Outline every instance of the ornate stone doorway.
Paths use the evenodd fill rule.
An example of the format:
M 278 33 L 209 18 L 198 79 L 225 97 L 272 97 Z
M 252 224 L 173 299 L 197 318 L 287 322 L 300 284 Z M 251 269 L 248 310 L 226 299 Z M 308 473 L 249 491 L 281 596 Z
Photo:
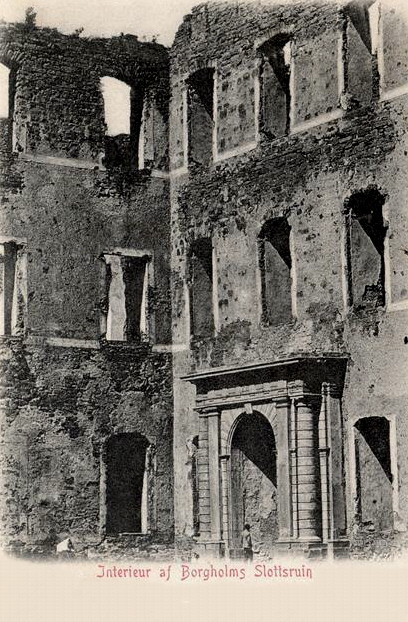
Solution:
M 251 414 L 245 413 L 238 418 L 236 425 L 232 431 L 230 453 L 230 502 L 231 534 L 230 553 L 231 557 L 240 557 L 242 553 L 241 533 L 245 523 L 250 524 L 254 549 L 262 548 L 265 552 L 270 551 L 278 535 L 277 494 L 276 446 L 274 434 L 271 425 L 261 413 L 255 412 Z
M 274 549 L 311 552 L 317 555 L 334 554 L 347 548 L 347 527 L 344 480 L 343 419 L 341 408 L 341 392 L 347 360 L 337 355 L 330 357 L 302 357 L 230 368 L 212 369 L 183 377 L 196 385 L 196 415 L 199 419 L 198 488 L 200 535 L 197 544 L 202 555 L 240 556 L 240 536 L 245 522 L 251 523 L 254 542 L 259 552 L 268 555 Z

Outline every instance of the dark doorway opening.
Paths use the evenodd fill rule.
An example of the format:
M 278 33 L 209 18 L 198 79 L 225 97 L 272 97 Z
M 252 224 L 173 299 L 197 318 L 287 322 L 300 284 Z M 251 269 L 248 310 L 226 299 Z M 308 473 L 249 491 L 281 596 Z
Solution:
M 131 533 L 140 533 L 142 529 L 143 498 L 146 493 L 143 489 L 146 481 L 145 475 L 146 453 L 149 444 L 146 438 L 137 433 L 125 433 L 112 436 L 107 443 L 107 492 L 106 496 L 107 510 L 107 518 L 106 529 L 108 534 Z

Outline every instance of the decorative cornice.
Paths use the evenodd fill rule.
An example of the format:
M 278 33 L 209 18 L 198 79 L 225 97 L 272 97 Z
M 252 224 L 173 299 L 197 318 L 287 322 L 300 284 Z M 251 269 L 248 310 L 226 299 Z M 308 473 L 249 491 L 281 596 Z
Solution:
M 196 372 L 191 374 L 179 377 L 182 380 L 186 380 L 193 383 L 197 383 L 201 381 L 224 377 L 272 370 L 283 369 L 289 367 L 298 366 L 309 362 L 315 364 L 321 365 L 337 363 L 345 365 L 349 359 L 348 354 L 329 353 L 320 355 L 305 355 L 272 361 L 261 362 L 238 366 L 230 366 L 214 368 L 203 371 Z

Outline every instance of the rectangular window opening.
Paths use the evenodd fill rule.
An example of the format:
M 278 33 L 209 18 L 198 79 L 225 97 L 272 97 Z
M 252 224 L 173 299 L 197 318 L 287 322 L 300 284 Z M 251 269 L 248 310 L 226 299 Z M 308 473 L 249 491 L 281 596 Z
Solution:
M 148 263 L 150 258 L 146 256 L 128 256 L 116 254 L 107 254 L 103 256 L 106 264 L 106 284 L 108 301 L 106 319 L 106 340 L 111 341 L 117 341 L 138 342 L 143 341 L 148 335 L 147 312 Z
M 353 105 L 368 105 L 379 96 L 379 67 L 377 54 L 379 43 L 380 13 L 379 1 L 365 0 L 361 2 L 351 2 L 344 8 L 348 19 L 347 26 L 347 63 L 345 81 L 346 90 L 352 98 Z
M 354 426 L 356 469 L 357 512 L 359 520 L 363 527 L 369 527 L 371 531 L 389 530 L 393 528 L 394 520 L 394 503 L 392 461 L 390 438 L 390 423 L 386 418 L 373 416 L 360 418 Z
M 291 275 L 292 263 L 290 245 L 290 228 L 286 218 L 277 218 L 266 222 L 261 231 L 259 239 L 260 249 L 260 263 L 262 287 L 262 298 L 263 320 L 270 325 L 277 325 L 292 320 L 292 279 Z
M 382 213 L 383 197 L 376 191 L 367 191 L 354 195 L 349 202 L 349 223 L 348 232 L 349 242 L 348 246 L 349 280 L 349 304 L 356 309 L 383 306 L 385 302 L 385 277 L 384 254 L 384 242 L 386 233 Z
M 268 138 L 273 139 L 287 134 L 290 129 L 290 107 L 291 103 L 290 82 L 290 74 L 292 50 L 292 43 L 286 36 L 282 35 L 266 42 L 259 49 L 262 58 L 261 71 L 261 130 Z
M 380 8 L 380 4 L 378 0 L 371 4 L 368 8 L 368 16 L 370 33 L 371 45 L 371 50 L 372 54 L 376 54 L 378 50 L 379 38 L 379 30 Z
M 213 293 L 213 275 L 212 258 L 213 252 L 211 239 L 207 238 L 202 238 L 194 242 L 192 246 L 190 258 L 190 294 L 191 334 L 196 338 L 212 336 L 214 332 Z
M 203 165 L 207 164 L 212 160 L 213 146 L 214 114 L 214 69 L 210 68 L 204 68 L 197 71 L 191 75 L 188 81 L 188 147 L 189 145 L 188 157 L 189 163 Z
M 144 97 L 142 92 L 122 81 L 105 75 L 100 81 L 104 107 L 104 119 L 106 128 L 105 143 L 105 164 L 108 168 L 115 167 L 140 168 L 139 158 L 140 156 Z
M 15 241 L 9 241 L 0 244 L 0 334 L 14 336 L 22 335 L 24 331 L 24 323 L 26 307 L 26 260 L 25 247 L 16 243 Z
M 0 62 L 0 149 L 9 152 L 15 149 L 14 124 L 15 93 L 16 85 L 16 69 L 10 69 Z

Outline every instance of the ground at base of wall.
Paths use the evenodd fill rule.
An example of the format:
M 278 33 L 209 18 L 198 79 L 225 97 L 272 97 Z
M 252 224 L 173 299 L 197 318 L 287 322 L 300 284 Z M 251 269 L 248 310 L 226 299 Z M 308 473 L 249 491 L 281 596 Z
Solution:
M 84 546 L 83 548 L 77 547 L 72 554 L 57 555 L 55 546 L 50 546 L 46 544 L 26 545 L 18 546 L 18 544 L 5 548 L 5 552 L 17 558 L 38 561 L 82 561 L 89 560 L 94 562 L 101 561 L 131 561 L 135 562 L 148 560 L 154 562 L 170 561 L 174 560 L 175 554 L 173 545 L 169 543 L 153 543 L 144 541 L 138 544 L 118 541 L 104 540 L 97 544 Z
M 193 550 L 179 547 L 175 549 L 172 543 L 148 543 L 144 542 L 139 544 L 116 541 L 104 540 L 100 544 L 87 546 L 82 549 L 77 549 L 72 555 L 62 556 L 56 554 L 55 547 L 51 547 L 46 544 L 11 546 L 4 548 L 5 552 L 16 558 L 38 561 L 84 561 L 88 560 L 93 562 L 106 561 L 137 562 L 141 561 L 158 562 L 188 562 L 193 560 Z M 361 529 L 352 539 L 348 554 L 341 558 L 352 561 L 392 561 L 408 553 L 408 532 L 400 533 L 391 532 L 375 533 Z M 269 555 L 261 554 L 254 551 L 254 563 L 275 561 L 285 557 L 291 557 L 294 553 L 278 551 Z M 319 559 L 324 560 L 326 556 L 312 556 L 315 561 Z M 312 557 L 304 552 L 304 559 Z M 298 551 L 296 556 L 302 553 Z
M 351 560 L 374 561 L 391 561 L 403 555 L 406 555 L 408 551 L 408 532 L 385 532 L 381 533 L 375 532 L 371 532 L 367 529 L 361 528 L 353 538 L 350 543 L 349 557 Z

